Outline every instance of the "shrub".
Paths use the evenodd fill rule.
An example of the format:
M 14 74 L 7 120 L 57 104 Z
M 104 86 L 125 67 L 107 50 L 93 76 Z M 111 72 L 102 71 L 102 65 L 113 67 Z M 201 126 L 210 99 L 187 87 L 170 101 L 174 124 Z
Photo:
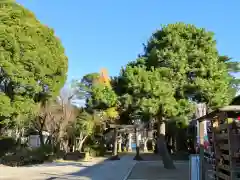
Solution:
M 6 154 L 6 155 L 2 157 L 1 163 L 5 165 L 12 166 L 20 166 L 32 164 L 40 164 L 44 162 L 45 161 L 51 161 L 56 158 L 55 157 L 52 153 L 52 149 L 51 147 L 47 145 L 48 146 L 44 146 L 37 148 L 32 149 L 30 148 L 23 148 L 12 153 Z
M 16 151 L 12 153 L 9 153 L 2 157 L 1 163 L 5 165 L 12 166 L 20 166 L 25 165 L 30 163 L 30 160 L 31 156 L 29 154 L 29 150 L 27 149 L 23 149 Z
M 53 154 L 53 149 L 51 145 L 43 145 L 45 146 L 41 146 L 37 148 L 33 149 L 32 150 L 30 153 L 33 158 L 33 159 L 41 161 L 49 161 L 54 159 L 55 157 L 54 152 Z
M 106 150 L 104 146 L 98 145 L 93 145 L 89 147 L 89 152 L 90 156 L 95 157 L 100 156 L 104 156 Z
M 32 150 L 33 153 L 45 155 L 52 155 L 53 153 L 53 149 L 51 145 L 44 145 L 42 146 L 41 146 Z
M 64 157 L 64 160 L 69 160 L 76 161 L 84 159 L 86 157 L 86 153 L 82 153 L 78 151 L 74 151 L 76 152 L 71 152 L 67 153 Z
M 4 155 L 6 155 L 4 154 L 10 151 L 13 151 L 16 147 L 17 143 L 16 143 L 15 139 L 14 139 L 11 137 L 0 137 L 0 157 Z
M 84 152 L 88 152 L 89 153 L 91 149 L 90 147 L 84 147 Z

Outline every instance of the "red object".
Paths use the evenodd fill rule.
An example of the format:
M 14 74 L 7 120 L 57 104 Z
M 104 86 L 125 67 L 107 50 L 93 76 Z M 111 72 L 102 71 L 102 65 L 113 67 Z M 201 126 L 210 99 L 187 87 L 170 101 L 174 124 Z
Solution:
M 240 122 L 240 116 L 236 118 L 239 120 Z
M 209 142 L 208 141 L 204 141 L 204 149 L 207 149 L 209 145 Z

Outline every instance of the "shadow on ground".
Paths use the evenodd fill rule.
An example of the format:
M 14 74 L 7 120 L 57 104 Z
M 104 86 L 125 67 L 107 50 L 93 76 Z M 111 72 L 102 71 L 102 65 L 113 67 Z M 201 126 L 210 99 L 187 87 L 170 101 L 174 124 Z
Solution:
M 189 155 L 186 153 L 180 153 L 172 155 L 171 155 L 173 160 L 176 167 L 176 169 L 170 170 L 165 169 L 162 160 L 161 156 L 159 154 L 149 153 L 142 153 L 141 155 L 143 159 L 143 161 L 139 161 L 134 167 L 128 178 L 128 180 L 137 180 L 141 179 L 148 180 L 188 180 L 189 178 Z
M 79 171 L 66 174 L 52 173 L 42 173 L 43 176 L 47 177 L 49 177 L 44 180 L 77 180 L 75 179 L 82 180 L 123 180 L 124 178 L 132 168 L 136 162 L 133 160 L 133 156 L 130 155 L 122 157 L 120 158 L 122 159 L 113 161 L 107 159 L 97 164 L 87 167 L 81 167 L 81 165 L 78 166 L 80 167 Z
M 165 169 L 162 163 L 160 155 L 152 153 L 145 153 L 141 154 L 143 161 L 137 161 L 139 162 L 133 161 L 134 153 L 129 153 L 128 156 L 121 157 L 121 160 L 117 161 L 106 160 L 98 164 L 90 166 L 82 166 L 79 164 L 80 170 L 76 172 L 65 174 L 61 174 L 42 173 L 48 178 L 44 180 L 76 180 L 74 179 L 83 180 L 122 180 L 129 170 L 132 170 L 129 176 L 128 180 L 146 179 L 153 180 L 157 179 L 158 180 L 162 179 L 163 180 L 169 179 L 174 180 L 185 180 L 189 179 L 189 165 L 187 160 L 181 156 L 173 156 L 175 163 L 177 169 L 173 170 L 169 170 Z M 75 163 L 72 164 L 76 165 Z
M 74 166 L 77 166 L 81 168 L 79 171 L 67 174 L 62 174 L 46 173 L 41 173 L 44 175 L 50 177 L 44 180 L 71 180 L 75 179 L 82 180 L 93 180 L 94 173 L 91 172 L 96 171 L 94 170 L 98 169 L 104 164 L 110 161 L 110 160 L 107 159 L 99 163 L 94 165 L 84 166 L 82 164 L 78 163 L 70 163 L 71 164 L 69 165 L 74 164 Z M 68 163 L 62 163 L 67 165 Z
M 142 161 L 144 162 L 138 162 L 134 167 L 129 177 L 128 176 L 128 180 L 135 180 L 139 179 L 154 180 L 188 180 L 189 178 L 189 166 L 188 162 L 176 163 L 175 162 L 176 169 L 172 170 L 168 170 L 164 168 L 163 164 L 156 161 L 150 162 L 146 162 Z
M 37 180 L 53 180 L 55 179 L 62 180 L 60 179 L 69 180 L 77 179 L 82 180 L 90 180 L 94 179 L 90 176 L 88 176 L 90 177 L 84 176 L 90 174 L 91 169 L 97 168 L 107 161 L 106 158 L 101 157 L 103 158 L 98 158 L 93 161 L 71 162 L 58 162 L 48 163 L 36 165 L 27 166 L 19 167 L 0 167 L 1 168 L 0 179 L 7 180 L 17 180 L 15 179 L 22 180 L 28 179 Z M 79 170 L 82 173 L 78 173 Z M 78 177 L 78 176 L 82 176 L 83 177 Z
M 158 154 L 153 153 L 149 152 L 150 153 L 141 153 L 141 157 L 143 158 L 143 161 L 161 161 L 162 159 L 160 155 Z M 187 153 L 178 153 L 176 154 L 172 154 L 171 157 L 173 160 L 174 161 L 188 161 L 189 159 L 189 154 Z

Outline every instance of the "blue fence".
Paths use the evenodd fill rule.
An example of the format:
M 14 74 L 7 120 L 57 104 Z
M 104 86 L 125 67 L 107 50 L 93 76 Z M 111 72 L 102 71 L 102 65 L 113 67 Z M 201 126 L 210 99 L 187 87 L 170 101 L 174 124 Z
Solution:
M 190 180 L 200 180 L 200 156 L 196 154 L 192 155 L 190 155 L 190 173 L 189 171 L 190 175 Z

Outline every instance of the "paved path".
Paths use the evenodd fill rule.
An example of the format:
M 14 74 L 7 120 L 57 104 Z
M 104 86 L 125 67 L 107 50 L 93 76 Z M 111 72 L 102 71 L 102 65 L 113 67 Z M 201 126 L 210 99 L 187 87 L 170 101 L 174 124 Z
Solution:
M 155 154 L 150 156 L 156 156 L 156 158 L 153 158 L 149 161 L 143 161 L 137 162 L 133 160 L 134 154 L 133 154 L 123 156 L 120 161 L 103 161 L 106 159 L 101 158 L 97 160 L 90 162 L 73 162 L 51 163 L 39 165 L 28 167 L 0 167 L 0 180 L 188 180 L 189 168 L 188 161 L 182 162 L 175 162 L 177 169 L 175 170 L 168 170 L 164 169 L 161 159 L 160 161 Z M 147 157 L 146 160 L 150 160 Z
M 120 161 L 108 161 L 93 163 L 94 162 L 71 163 L 52 163 L 46 164 L 30 167 L 0 167 L 0 180 L 59 180 L 126 180 L 125 177 L 129 174 L 136 162 L 132 160 L 134 159 L 132 155 L 127 155 L 122 157 Z
M 134 167 L 127 180 L 188 180 L 189 178 L 189 166 L 188 161 L 184 162 L 175 162 L 176 169 L 174 170 L 168 170 L 164 168 L 162 162 L 160 161 L 150 161 L 146 162 L 142 161 L 143 162 L 137 162 L 137 163 Z
M 126 180 L 127 175 L 128 176 L 136 162 L 134 161 L 133 160 L 133 156 L 129 155 L 122 157 L 121 160 L 117 161 L 104 161 L 106 162 L 91 167 L 84 170 L 81 170 L 72 174 L 57 178 L 50 178 L 46 180 Z

